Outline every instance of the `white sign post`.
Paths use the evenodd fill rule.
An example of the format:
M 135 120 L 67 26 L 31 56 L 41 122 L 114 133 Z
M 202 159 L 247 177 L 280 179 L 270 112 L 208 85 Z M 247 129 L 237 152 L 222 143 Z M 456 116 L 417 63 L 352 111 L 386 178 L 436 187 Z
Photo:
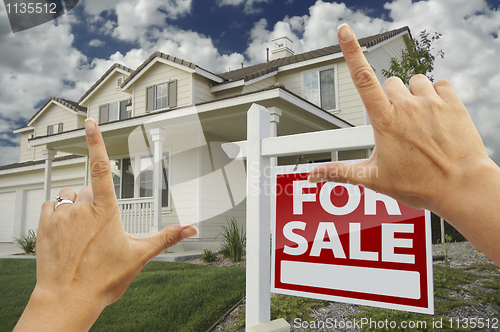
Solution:
M 277 137 L 270 137 L 270 114 L 263 106 L 253 104 L 250 108 L 247 115 L 247 141 L 226 144 L 222 146 L 230 158 L 247 158 L 247 205 L 246 209 L 247 239 L 246 288 L 246 330 L 250 332 L 250 327 L 270 321 L 271 266 L 270 249 L 270 194 L 272 190 L 270 183 L 271 172 L 270 167 L 270 158 L 275 157 L 347 150 L 374 148 L 373 130 L 371 126 L 364 126 Z M 399 230 L 390 230 L 389 234 L 395 234 Z

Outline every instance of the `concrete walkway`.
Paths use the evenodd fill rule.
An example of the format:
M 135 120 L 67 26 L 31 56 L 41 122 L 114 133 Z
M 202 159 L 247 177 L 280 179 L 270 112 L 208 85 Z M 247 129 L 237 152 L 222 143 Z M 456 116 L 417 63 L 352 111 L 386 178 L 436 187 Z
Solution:
M 202 253 L 201 251 L 183 251 L 185 252 L 170 253 L 160 254 L 152 260 L 158 261 L 174 262 L 180 262 L 200 257 Z M 0 243 L 0 259 L 6 258 L 10 258 L 23 259 L 30 258 L 34 259 L 36 255 L 22 255 L 23 252 L 19 245 L 14 243 Z

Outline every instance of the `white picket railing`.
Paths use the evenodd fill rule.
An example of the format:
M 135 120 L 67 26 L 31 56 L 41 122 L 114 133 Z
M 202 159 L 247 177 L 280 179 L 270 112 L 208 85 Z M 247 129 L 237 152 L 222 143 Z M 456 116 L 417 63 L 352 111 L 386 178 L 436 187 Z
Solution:
M 134 234 L 146 234 L 150 233 L 154 215 L 153 202 L 153 198 L 149 197 L 150 198 L 128 199 L 122 199 L 118 200 L 120 212 L 124 229 L 127 233 Z

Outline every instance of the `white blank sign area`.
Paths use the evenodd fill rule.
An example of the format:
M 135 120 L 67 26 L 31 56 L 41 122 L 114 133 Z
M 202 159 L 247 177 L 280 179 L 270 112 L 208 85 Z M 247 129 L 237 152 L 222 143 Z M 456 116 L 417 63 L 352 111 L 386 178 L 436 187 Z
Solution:
M 359 267 L 312 263 L 288 261 L 281 261 L 281 282 L 289 284 L 314 287 L 379 295 L 391 296 L 412 299 L 419 299 L 421 296 L 420 283 L 420 273 L 415 271 L 406 271 L 386 269 Z

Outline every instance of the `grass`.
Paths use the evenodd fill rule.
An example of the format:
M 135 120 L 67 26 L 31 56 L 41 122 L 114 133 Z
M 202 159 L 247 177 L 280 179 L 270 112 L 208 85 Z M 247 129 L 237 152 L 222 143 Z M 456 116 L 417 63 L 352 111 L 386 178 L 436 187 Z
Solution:
M 149 263 L 133 282 L 121 299 L 116 303 L 106 308 L 90 331 L 205 331 L 229 309 L 244 296 L 245 288 L 245 269 L 241 267 L 217 268 L 184 263 L 156 262 Z M 35 260 L 29 259 L 24 260 L 4 259 L 0 261 L 0 314 L 1 320 L 0 331 L 11 331 L 22 313 L 36 282 L 35 269 Z
M 151 262 L 135 280 L 121 299 L 113 305 L 106 308 L 90 331 L 205 331 L 231 307 L 245 295 L 245 271 L 244 267 L 217 268 L 181 263 Z M 495 275 L 481 275 L 467 271 L 472 269 L 479 271 L 495 271 L 499 269 L 491 264 L 478 264 L 464 269 L 448 268 L 434 264 L 435 316 L 362 306 L 362 312 L 353 316 L 358 319 L 365 318 L 377 321 L 395 321 L 399 324 L 403 321 L 426 322 L 427 328 L 419 328 L 418 331 L 470 331 L 470 329 L 451 329 L 445 316 L 454 308 L 471 304 L 448 295 L 450 291 L 461 293 L 467 291 L 477 303 L 488 303 L 498 309 L 500 305 L 500 277 Z M 13 260 L 5 259 L 0 261 L 0 315 L 2 321 L 0 331 L 11 331 L 21 314 L 35 284 L 35 260 Z M 271 298 L 271 319 L 284 318 L 293 323 L 293 319 L 297 317 L 307 321 L 311 320 L 309 313 L 312 307 L 322 305 L 325 301 L 282 295 L 278 295 Z M 479 279 L 485 280 L 481 286 L 492 289 L 492 292 L 465 290 L 462 285 L 470 284 Z M 228 330 L 241 330 L 244 326 L 244 310 L 241 310 L 237 324 Z M 432 329 L 432 322 L 442 320 L 443 324 L 442 328 Z M 365 327 L 364 331 L 373 331 L 369 327 Z M 375 329 L 374 331 L 386 331 L 383 329 Z
M 294 318 L 300 318 L 303 320 L 311 321 L 311 318 L 309 314 L 312 307 L 324 305 L 327 301 L 313 299 L 286 295 L 275 294 L 275 295 L 271 297 L 271 320 L 283 318 L 293 325 Z M 232 326 L 227 327 L 227 331 L 243 331 L 245 327 L 245 311 L 241 310 L 239 313 L 237 322 Z
M 489 303 L 497 309 L 500 304 L 500 277 L 496 276 L 487 276 L 474 274 L 466 271 L 473 269 L 479 271 L 499 269 L 491 264 L 481 264 L 481 263 L 469 267 L 465 269 L 449 268 L 437 265 L 434 265 L 434 280 L 435 312 L 435 316 L 369 307 L 363 307 L 362 312 L 353 316 L 359 319 L 364 318 L 371 319 L 375 321 L 396 321 L 398 327 L 402 321 L 425 321 L 427 328 L 420 328 L 419 331 L 469 331 L 472 329 L 457 329 L 457 327 L 450 328 L 449 322 L 445 317 L 454 307 L 467 306 L 472 305 L 463 300 L 452 297 L 448 295 L 448 291 L 463 292 L 467 292 L 461 285 L 473 283 L 478 279 L 488 279 L 481 286 L 493 289 L 493 292 L 475 291 L 468 291 L 478 303 Z M 442 328 L 432 329 L 433 321 L 438 321 L 442 319 Z M 368 327 L 363 331 L 396 331 L 393 329 L 371 329 Z

